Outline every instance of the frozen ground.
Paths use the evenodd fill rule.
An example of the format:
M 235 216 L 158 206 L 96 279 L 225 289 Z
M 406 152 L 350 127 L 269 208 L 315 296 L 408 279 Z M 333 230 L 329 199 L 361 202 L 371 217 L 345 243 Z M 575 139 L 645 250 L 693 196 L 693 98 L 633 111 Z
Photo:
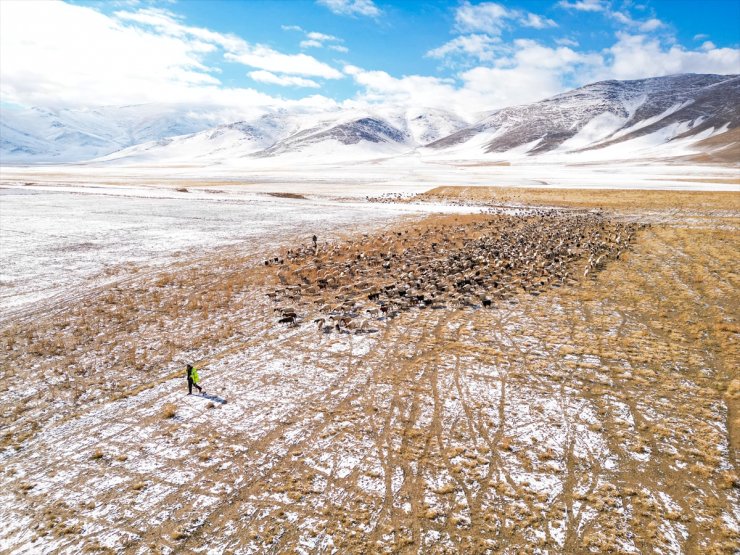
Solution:
M 412 206 L 341 202 L 322 196 L 311 195 L 309 186 L 302 188 L 309 198 L 301 199 L 280 198 L 238 187 L 216 190 L 193 189 L 183 193 L 172 187 L 135 187 L 71 186 L 57 183 L 53 185 L 0 184 L 0 307 L 5 317 L 31 303 L 62 295 L 72 287 L 109 283 L 123 273 L 165 265 L 179 259 L 203 255 L 216 246 L 239 245 L 248 250 L 262 250 L 269 244 L 276 245 L 288 236 L 322 234 L 322 240 L 359 227 L 368 227 L 400 216 L 432 211 L 454 211 L 463 209 L 443 206 Z
M 293 329 L 275 325 L 269 271 L 260 262 L 319 232 L 330 241 L 360 233 L 390 233 L 403 215 L 420 217 L 420 210 L 472 210 L 468 208 L 344 202 L 328 197 L 329 186 L 300 185 L 308 200 L 268 197 L 251 186 L 211 185 L 223 193 L 179 192 L 150 183 L 91 190 L 91 176 L 42 186 L 13 184 L 40 180 L 39 173 L 5 180 L 0 199 L 3 257 L 9 244 L 21 266 L 11 266 L 20 301 L 8 294 L 0 334 L 0 425 L 0 553 L 216 553 L 734 553 L 740 539 L 737 467 L 738 367 L 738 212 L 723 206 L 721 213 L 633 212 L 619 216 L 658 224 L 641 233 L 634 247 L 593 279 L 486 309 L 415 310 L 393 318 L 377 317 L 369 334 L 319 333 L 311 323 Z M 182 373 L 185 359 L 199 363 L 207 395 L 187 397 Z M 35 275 L 48 292 L 20 280 L 24 272 Z M 385 192 L 385 185 L 370 184 L 361 193 Z M 91 252 L 68 247 L 85 243 L 97 245 Z M 27 235 L 4 233 L 23 225 Z M 97 279 L 111 265 L 116 272 Z M 20 225 L 7 225 L 7 213 Z
M 642 165 L 613 163 L 609 165 L 515 164 L 510 166 L 466 161 L 425 161 L 422 153 L 405 157 L 346 165 L 307 160 L 304 166 L 275 166 L 273 161 L 256 161 L 246 174 L 240 167 L 219 166 L 131 167 L 126 168 L 89 165 L 18 167 L 0 168 L 0 307 L 5 317 L 25 305 L 60 294 L 67 287 L 81 283 L 82 279 L 105 283 L 122 271 L 121 265 L 161 264 L 214 247 L 252 241 L 277 241 L 288 232 L 312 233 L 330 228 L 338 232 L 360 222 L 367 225 L 401 214 L 460 209 L 449 207 L 352 204 L 366 196 L 390 193 L 420 193 L 439 185 L 478 185 L 740 191 L 740 174 L 737 168 L 718 166 Z M 307 195 L 304 200 L 269 197 L 265 192 L 287 192 Z
M 386 192 L 418 192 L 441 185 L 463 185 L 535 187 L 713 190 L 740 190 L 740 169 L 736 166 L 668 164 L 647 159 L 642 163 L 611 161 L 607 163 L 534 162 L 526 159 L 509 163 L 459 159 L 441 160 L 426 157 L 422 151 L 395 158 L 381 158 L 349 164 L 332 161 L 330 157 L 310 158 L 280 163 L 269 158 L 253 160 L 247 168 L 227 164 L 117 167 L 98 164 L 18 168 L 8 167 L 0 169 L 0 183 L 15 183 L 29 181 L 40 183 L 99 184 L 106 183 L 127 186 L 134 184 L 152 185 L 209 182 L 225 186 L 240 186 L 261 191 L 276 190 L 332 195 L 357 196 Z

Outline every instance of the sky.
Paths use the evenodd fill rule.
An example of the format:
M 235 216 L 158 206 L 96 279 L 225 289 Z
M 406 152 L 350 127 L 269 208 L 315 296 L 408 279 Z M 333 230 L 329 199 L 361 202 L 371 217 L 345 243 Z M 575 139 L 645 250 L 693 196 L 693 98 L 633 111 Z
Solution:
M 472 119 L 478 112 L 535 101 L 598 80 L 643 78 L 680 73 L 740 74 L 740 0 L 523 0 L 514 2 L 341 0 L 76 1 L 0 0 L 0 106 L 7 107 L 83 108 L 150 103 L 173 105 L 212 113 L 214 118 L 227 120 L 281 108 L 311 111 L 360 108 L 378 104 L 449 109 Z

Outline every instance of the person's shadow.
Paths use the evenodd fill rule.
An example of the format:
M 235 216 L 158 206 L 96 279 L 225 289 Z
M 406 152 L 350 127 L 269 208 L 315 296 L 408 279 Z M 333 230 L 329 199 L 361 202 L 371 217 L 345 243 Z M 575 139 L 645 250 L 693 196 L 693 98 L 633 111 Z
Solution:
M 213 394 L 209 394 L 204 392 L 205 393 L 201 393 L 200 397 L 213 402 L 216 403 L 223 404 L 227 404 L 227 400 L 218 396 Z

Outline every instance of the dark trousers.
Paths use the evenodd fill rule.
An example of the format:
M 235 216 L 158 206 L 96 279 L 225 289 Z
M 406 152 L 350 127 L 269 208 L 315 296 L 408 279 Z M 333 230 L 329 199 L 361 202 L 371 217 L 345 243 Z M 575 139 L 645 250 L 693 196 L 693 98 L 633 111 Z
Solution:
M 194 385 L 197 388 L 199 392 L 202 392 L 202 388 L 197 384 L 193 382 L 192 378 L 188 377 L 187 381 L 188 383 L 188 394 L 192 394 L 192 389 Z

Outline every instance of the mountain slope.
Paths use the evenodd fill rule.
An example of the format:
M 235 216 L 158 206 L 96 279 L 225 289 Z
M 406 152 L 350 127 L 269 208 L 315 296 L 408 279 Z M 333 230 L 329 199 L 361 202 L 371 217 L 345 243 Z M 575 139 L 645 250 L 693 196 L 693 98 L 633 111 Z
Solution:
M 367 116 L 346 120 L 323 122 L 317 126 L 301 130 L 257 154 L 261 157 L 276 156 L 289 154 L 308 155 L 312 154 L 317 155 L 324 154 L 345 157 L 360 157 L 402 152 L 414 146 L 409 135 L 380 118 Z
M 666 130 L 663 141 L 689 137 L 705 131 L 715 132 L 721 129 L 731 129 L 740 125 L 738 106 L 740 80 L 739 76 L 702 75 L 689 74 L 630 81 L 604 81 L 576 89 L 533 104 L 505 108 L 492 113 L 481 121 L 429 145 L 431 149 L 448 149 L 470 143 L 473 150 L 478 149 L 485 153 L 503 153 L 522 148 L 526 154 L 534 155 L 557 151 L 576 152 L 605 147 Z
M 599 144 L 589 148 L 598 148 L 652 134 L 670 126 L 677 126 L 670 140 L 687 138 L 696 136 L 707 131 L 726 130 L 737 128 L 740 124 L 740 76 L 714 83 L 693 91 L 691 96 L 685 93 L 679 96 L 684 102 L 675 110 L 668 109 L 660 114 L 652 115 L 649 110 L 642 106 L 637 111 L 633 119 L 641 123 L 635 126 L 627 127 L 629 123 Z M 666 97 L 664 105 L 668 102 Z
M 36 108 L 25 110 L 1 109 L 0 114 L 0 159 L 6 163 L 29 163 L 74 162 L 102 156 L 129 146 L 173 136 L 186 134 L 212 127 L 214 123 L 204 114 L 171 106 L 151 105 L 136 105 L 138 106 L 102 107 L 86 110 L 61 109 L 55 110 Z
M 444 110 L 421 108 L 406 109 L 401 107 L 383 106 L 371 111 L 340 110 L 322 113 L 301 113 L 281 110 L 247 121 L 242 121 L 187 135 L 149 142 L 124 149 L 98 159 L 110 163 L 153 163 L 159 161 L 191 163 L 244 163 L 246 158 L 267 158 L 279 156 L 318 158 L 324 156 L 334 159 L 363 159 L 400 154 L 449 134 L 465 126 L 467 122 L 460 117 Z
M 411 139 L 414 144 L 421 146 L 426 145 L 449 135 L 468 126 L 469 122 L 457 114 L 437 108 L 412 106 L 407 108 L 391 106 L 387 108 L 379 107 L 375 109 L 376 117 L 380 117 L 393 126 L 405 132 Z
M 268 126 L 260 127 L 241 121 L 194 133 L 150 141 L 120 150 L 99 158 L 100 161 L 139 162 L 155 163 L 165 161 L 202 161 L 215 162 L 242 156 L 264 149 L 274 143 L 275 137 Z
M 219 117 L 206 111 L 154 105 L 97 108 L 88 110 L 3 110 L 0 114 L 0 161 L 4 163 L 43 163 L 76 162 L 93 159 L 95 163 L 137 165 L 177 163 L 206 166 L 212 164 L 243 166 L 285 157 L 287 163 L 327 163 L 386 158 L 410 154 L 425 160 L 513 160 L 525 157 L 562 157 L 586 160 L 677 158 L 713 152 L 711 159 L 739 163 L 734 156 L 740 124 L 740 76 L 686 74 L 629 81 L 603 81 L 572 90 L 535 103 L 495 110 L 472 124 L 460 116 L 444 110 L 415 106 L 380 105 L 361 109 L 332 110 L 318 113 L 307 109 L 276 110 L 260 116 L 214 126 Z

